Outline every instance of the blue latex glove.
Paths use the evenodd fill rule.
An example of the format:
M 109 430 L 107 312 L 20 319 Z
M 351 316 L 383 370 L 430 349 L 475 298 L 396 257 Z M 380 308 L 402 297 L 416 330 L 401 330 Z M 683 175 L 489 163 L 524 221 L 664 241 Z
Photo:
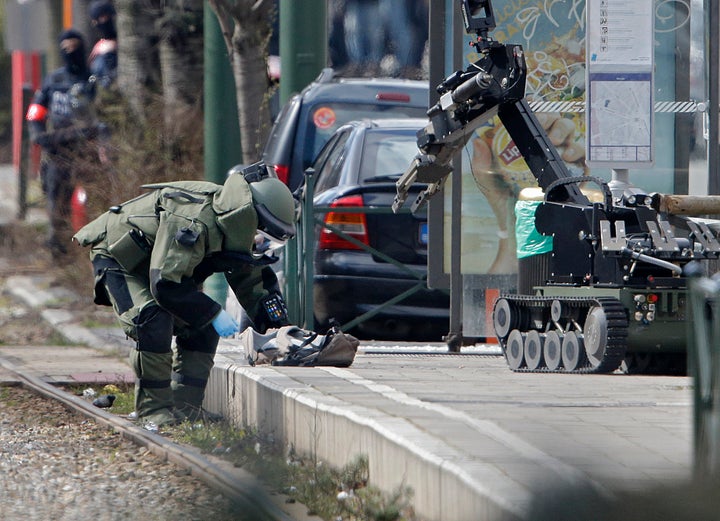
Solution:
M 219 314 L 212 320 L 212 325 L 218 334 L 222 337 L 227 337 L 239 332 L 239 325 L 233 317 L 229 313 L 222 309 Z

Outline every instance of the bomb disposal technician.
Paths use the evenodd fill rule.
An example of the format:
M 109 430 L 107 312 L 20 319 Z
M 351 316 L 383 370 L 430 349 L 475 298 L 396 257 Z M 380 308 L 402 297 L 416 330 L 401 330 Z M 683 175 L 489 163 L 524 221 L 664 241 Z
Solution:
M 152 191 L 112 208 L 77 232 L 73 238 L 81 245 L 91 247 L 90 256 L 95 274 L 95 302 L 100 305 L 112 305 L 127 335 L 136 340 L 136 349 L 131 352 L 130 361 L 136 375 L 135 404 L 138 420 L 150 430 L 188 418 L 201 418 L 205 389 L 220 336 L 229 336 L 239 331 L 239 324 L 221 306 L 202 291 L 201 284 L 213 273 L 224 273 L 229 285 L 258 332 L 288 324 L 286 309 L 275 274 L 270 265 L 278 258 L 255 251 L 257 233 L 282 243 L 295 235 L 295 200 L 286 185 L 269 174 L 265 165 L 258 163 L 240 171 L 233 169 L 223 185 L 200 181 L 182 181 L 144 186 Z

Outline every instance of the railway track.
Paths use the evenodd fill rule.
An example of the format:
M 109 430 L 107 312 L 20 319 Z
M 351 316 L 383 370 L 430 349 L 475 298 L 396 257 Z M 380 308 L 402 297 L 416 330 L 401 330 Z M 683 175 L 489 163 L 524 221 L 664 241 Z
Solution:
M 271 496 L 251 474 L 228 463 L 213 461 L 205 457 L 199 452 L 178 444 L 129 422 L 125 419 L 99 408 L 80 398 L 55 387 L 35 376 L 29 374 L 6 359 L 0 357 L 0 366 L 9 373 L 27 389 L 48 399 L 57 401 L 69 409 L 85 416 L 100 424 L 113 429 L 123 437 L 148 450 L 157 456 L 172 463 L 185 470 L 210 487 L 220 492 L 242 508 L 258 521 L 297 521 L 301 519 L 294 512 L 292 516 L 277 505 L 277 497 Z

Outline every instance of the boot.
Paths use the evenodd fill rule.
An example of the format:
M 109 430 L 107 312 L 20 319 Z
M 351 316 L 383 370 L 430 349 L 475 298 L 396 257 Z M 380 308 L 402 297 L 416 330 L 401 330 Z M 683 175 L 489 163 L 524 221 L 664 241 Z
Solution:
M 172 363 L 172 353 L 156 353 L 144 351 L 134 350 L 130 354 L 130 361 L 136 375 L 135 396 L 135 406 L 138 422 L 150 430 L 156 430 L 160 427 L 178 423 L 173 413 L 173 399 L 170 378 Z
M 214 355 L 207 353 L 182 349 L 178 349 L 174 356 L 172 390 L 176 417 L 182 421 L 218 421 L 222 419 L 221 415 L 209 412 L 202 408 L 205 395 L 205 390 L 210 372 L 214 364 Z

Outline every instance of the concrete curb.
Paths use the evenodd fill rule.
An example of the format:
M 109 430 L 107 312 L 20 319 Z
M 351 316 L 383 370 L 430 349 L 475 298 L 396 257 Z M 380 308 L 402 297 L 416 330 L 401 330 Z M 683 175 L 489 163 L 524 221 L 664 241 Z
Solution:
M 298 452 L 341 469 L 359 455 L 367 456 L 373 485 L 389 493 L 408 486 L 415 492 L 412 500 L 415 510 L 426 519 L 449 521 L 465 521 L 481 519 L 504 521 L 516 521 L 524 517 L 526 508 L 531 499 L 529 493 L 520 498 L 511 478 L 492 465 L 479 465 L 440 439 L 424 431 L 408 419 L 389 415 L 371 407 L 360 406 L 318 391 L 271 367 L 252 367 L 240 365 L 231 356 L 217 355 L 208 386 L 206 405 L 209 410 L 218 411 L 238 425 L 252 425 Z M 481 482 L 476 479 L 479 474 L 486 478 Z

